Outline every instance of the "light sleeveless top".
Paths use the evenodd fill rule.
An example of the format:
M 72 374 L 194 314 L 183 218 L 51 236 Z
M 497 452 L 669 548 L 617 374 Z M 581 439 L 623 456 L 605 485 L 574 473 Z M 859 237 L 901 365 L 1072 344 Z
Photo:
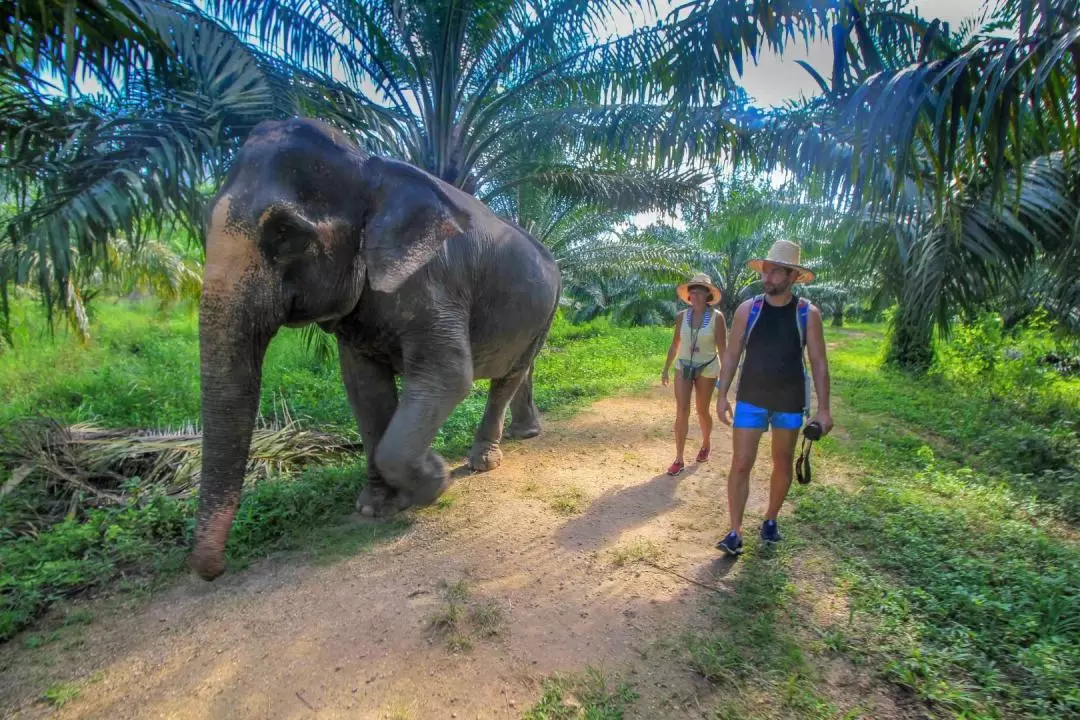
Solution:
M 716 355 L 716 342 L 714 331 L 716 314 L 711 308 L 707 308 L 700 329 L 691 328 L 693 309 L 687 309 L 684 314 L 680 330 L 680 338 L 677 359 L 682 364 L 691 364 L 695 366 L 700 366 L 708 361 Z M 714 369 L 710 365 L 709 370 Z

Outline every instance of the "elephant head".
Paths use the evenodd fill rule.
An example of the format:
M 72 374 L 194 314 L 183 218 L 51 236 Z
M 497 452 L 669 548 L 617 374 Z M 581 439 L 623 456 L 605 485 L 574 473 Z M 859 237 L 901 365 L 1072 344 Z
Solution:
M 201 577 L 210 581 L 224 572 L 224 549 L 238 504 L 259 402 L 263 358 L 269 342 L 281 326 L 295 327 L 317 322 L 329 329 L 355 309 L 363 292 L 391 293 L 435 255 L 447 240 L 468 230 L 469 216 L 454 191 L 415 167 L 366 155 L 341 134 L 316 120 L 297 119 L 259 124 L 239 151 L 220 191 L 211 204 L 199 325 L 203 433 L 199 507 L 191 565 Z

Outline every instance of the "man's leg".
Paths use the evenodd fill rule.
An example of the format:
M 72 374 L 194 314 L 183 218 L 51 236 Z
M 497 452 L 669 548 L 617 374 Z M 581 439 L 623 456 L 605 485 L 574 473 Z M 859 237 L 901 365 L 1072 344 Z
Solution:
M 728 480 L 728 497 L 731 528 L 741 536 L 743 532 L 743 516 L 749 493 L 749 477 L 756 459 L 760 439 L 763 434 L 763 429 L 749 428 L 734 428 L 733 433 L 733 455 Z
M 765 411 L 745 403 L 736 402 L 733 423 L 733 452 L 731 466 L 728 477 L 728 499 L 731 530 L 722 540 L 717 543 L 717 547 L 730 555 L 735 555 L 741 552 L 743 530 L 742 525 L 743 515 L 749 492 L 749 476 L 755 462 L 760 439 L 767 425 L 767 415 Z
M 803 419 L 800 413 L 774 413 L 772 419 L 772 440 L 771 444 L 772 466 L 769 505 L 760 533 L 763 541 L 770 542 L 780 542 L 781 536 L 777 523 L 777 517 L 790 487 L 793 473 L 793 464 L 795 449 Z
M 766 520 L 776 520 L 790 487 L 793 476 L 793 467 L 795 450 L 799 434 L 799 429 L 786 429 L 774 426 L 771 433 L 772 476 L 771 474 L 769 505 L 766 516 Z

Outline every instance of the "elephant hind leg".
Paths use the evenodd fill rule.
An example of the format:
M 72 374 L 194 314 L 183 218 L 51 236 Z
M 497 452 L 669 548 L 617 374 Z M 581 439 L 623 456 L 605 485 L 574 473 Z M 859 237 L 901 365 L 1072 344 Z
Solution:
M 519 386 L 510 403 L 511 422 L 506 432 L 507 437 L 519 439 L 526 439 L 538 436 L 541 431 L 540 415 L 533 398 L 533 374 L 534 368 L 530 367 L 529 371 Z
M 467 461 L 470 468 L 475 471 L 487 471 L 495 469 L 501 464 L 502 456 L 500 445 L 503 433 L 503 425 L 507 408 L 512 398 L 518 390 L 528 373 L 519 371 L 491 381 L 485 413 L 477 429 L 472 447 L 468 455 Z
M 506 436 L 517 439 L 528 439 L 538 436 L 542 431 L 539 411 L 535 404 L 533 394 L 533 383 L 536 358 L 546 340 L 557 309 L 557 304 L 553 308 L 545 326 L 521 361 L 521 366 L 528 369 L 523 380 L 518 387 L 510 402 L 511 422 L 507 430 Z

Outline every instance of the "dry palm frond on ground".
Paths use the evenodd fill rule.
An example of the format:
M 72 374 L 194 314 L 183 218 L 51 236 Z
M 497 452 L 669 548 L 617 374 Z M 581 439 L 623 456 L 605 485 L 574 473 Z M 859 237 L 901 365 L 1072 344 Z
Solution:
M 73 505 L 94 506 L 123 503 L 133 493 L 151 492 L 174 497 L 194 495 L 198 484 L 201 461 L 201 433 L 193 426 L 172 430 L 104 429 L 85 424 L 65 426 L 51 420 L 32 420 L 9 426 L 0 437 L 0 464 L 11 469 L 11 477 L 0 489 L 0 499 L 22 484 L 30 481 L 66 507 L 61 514 L 71 512 Z M 253 434 L 250 454 L 244 483 L 248 486 L 268 476 L 286 474 L 307 464 L 332 462 L 359 451 L 362 445 L 338 436 L 304 429 L 287 416 L 282 423 L 257 427 Z

